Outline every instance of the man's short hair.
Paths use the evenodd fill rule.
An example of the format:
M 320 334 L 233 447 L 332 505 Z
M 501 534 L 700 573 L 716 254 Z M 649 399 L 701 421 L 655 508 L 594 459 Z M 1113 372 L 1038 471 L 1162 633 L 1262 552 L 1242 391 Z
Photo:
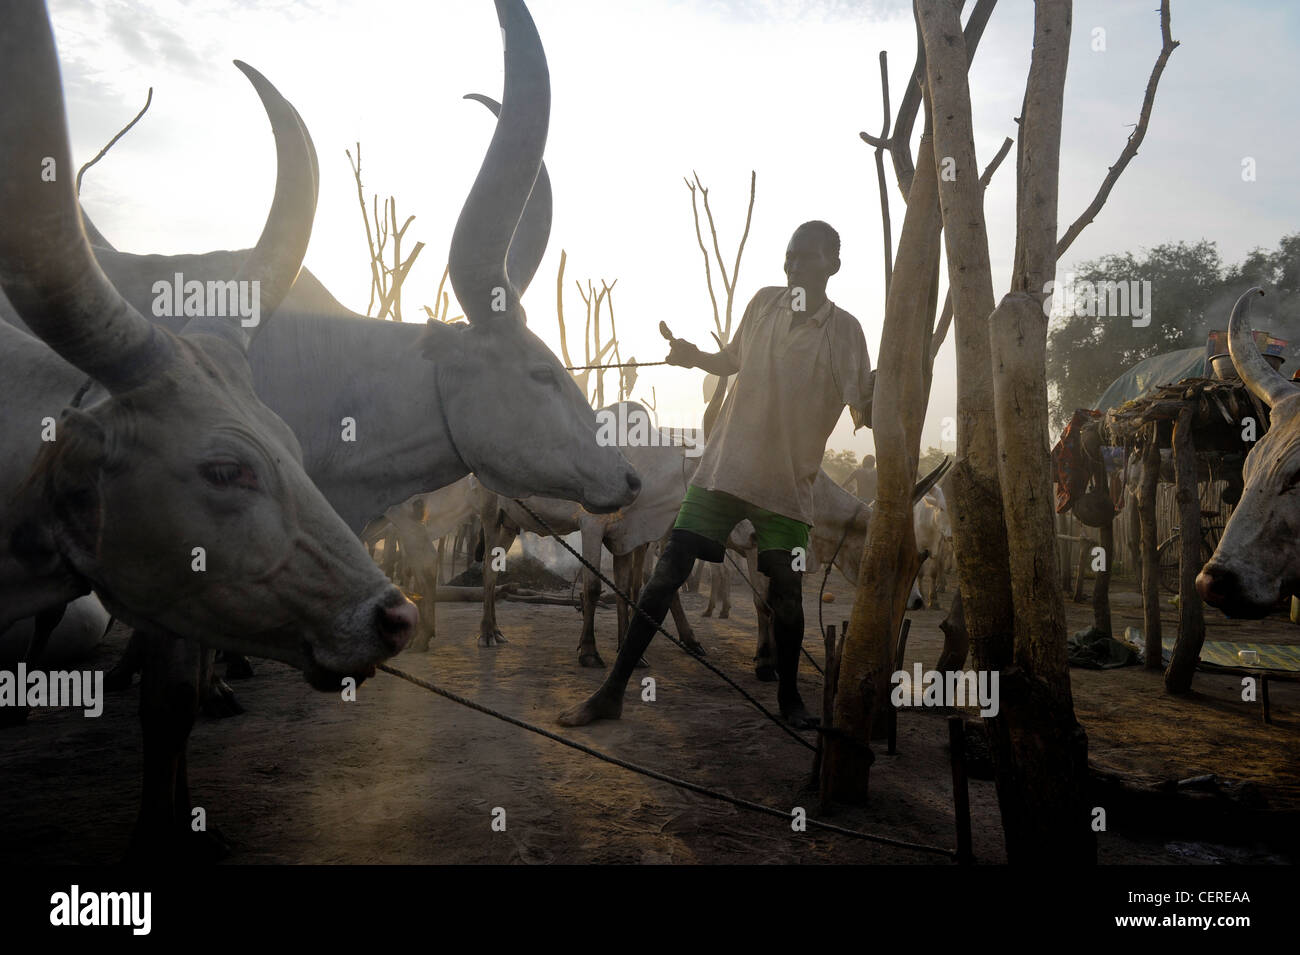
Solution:
M 807 230 L 815 230 L 821 234 L 825 243 L 833 258 L 838 259 L 840 250 L 840 238 L 838 232 L 826 222 L 821 220 L 811 220 L 801 224 L 795 232 L 801 232 Z

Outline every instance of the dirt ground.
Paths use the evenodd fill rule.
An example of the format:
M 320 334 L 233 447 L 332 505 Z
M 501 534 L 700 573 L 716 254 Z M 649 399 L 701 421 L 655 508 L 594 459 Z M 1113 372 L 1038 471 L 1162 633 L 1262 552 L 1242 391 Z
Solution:
M 234 685 L 247 713 L 224 720 L 199 718 L 188 751 L 194 800 L 234 847 L 228 863 L 927 863 L 943 858 L 817 832 L 793 832 L 789 822 L 739 809 L 617 768 L 453 703 L 383 673 L 361 685 L 356 703 L 314 691 L 288 666 L 259 661 L 255 678 Z M 1300 805 L 1300 684 L 1277 684 L 1272 692 L 1273 725 L 1262 725 L 1257 704 L 1241 703 L 1238 679 L 1199 672 L 1191 696 L 1170 698 L 1155 675 L 1135 667 L 1116 671 L 1071 671 L 1077 712 L 1087 731 L 1093 764 L 1155 782 L 1213 773 L 1227 781 L 1250 781 L 1273 808 Z M 109 697 L 102 717 L 88 720 L 75 710 L 38 710 L 24 727 L 0 731 L 0 859 L 8 863 L 113 863 L 122 857 L 137 808 L 140 739 L 134 690 Z M 661 639 L 647 653 L 658 688 L 654 704 L 629 693 L 623 720 L 568 732 L 573 738 L 626 759 L 787 811 L 800 805 L 816 816 L 816 797 L 803 791 L 812 757 L 698 663 Z M 556 731 L 555 715 L 593 690 L 604 671 L 580 669 L 574 655 L 581 617 L 571 608 L 503 602 L 497 615 L 510 646 L 486 651 L 476 647 L 478 605 L 440 604 L 438 637 L 428 654 L 402 654 L 394 664 L 498 709 Z M 837 809 L 831 822 L 903 840 L 952 847 L 955 839 L 945 719 L 939 711 L 906 711 L 899 715 L 898 756 L 878 752 L 868 806 Z M 1244 833 L 1235 849 L 1185 838 L 1133 840 L 1114 825 L 1099 837 L 1101 862 L 1281 861 L 1265 832 Z M 713 662 L 774 709 L 775 688 L 752 677 L 753 604 L 738 597 L 729 620 L 703 619 L 704 595 L 684 594 L 684 606 Z M 970 781 L 975 856 L 983 864 L 1005 859 L 994 789 L 990 781 Z M 1263 623 L 1228 623 L 1212 610 L 1209 638 L 1299 641 L 1300 631 L 1279 615 Z M 941 650 L 940 611 L 914 612 L 906 661 L 933 665 Z M 833 574 L 826 622 L 848 618 L 852 590 Z M 1115 631 L 1142 623 L 1134 595 L 1115 595 Z M 126 638 L 116 627 L 86 667 L 109 667 Z M 614 657 L 614 611 L 598 611 L 598 641 L 608 662 Z M 810 649 L 818 660 L 816 583 L 810 579 L 805 597 Z M 820 701 L 820 677 L 805 661 L 801 670 L 806 698 Z M 1090 623 L 1090 608 L 1069 604 L 1072 630 Z M 492 829 L 495 808 L 505 809 L 505 832 Z

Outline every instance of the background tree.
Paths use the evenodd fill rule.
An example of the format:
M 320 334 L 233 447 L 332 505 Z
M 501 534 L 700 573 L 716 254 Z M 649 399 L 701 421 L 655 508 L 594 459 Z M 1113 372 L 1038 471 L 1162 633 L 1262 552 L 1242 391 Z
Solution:
M 837 451 L 827 448 L 823 458 L 822 467 L 836 483 L 842 486 L 844 482 L 858 466 L 856 453 L 848 449 L 841 451 Z
M 1217 244 L 1209 240 L 1169 242 L 1139 253 L 1116 253 L 1078 264 L 1074 270 L 1075 282 L 1151 281 L 1150 325 L 1136 328 L 1131 319 L 1060 313 L 1059 305 L 1054 311 L 1048 338 L 1048 368 L 1053 432 L 1058 434 L 1075 408 L 1091 407 L 1115 378 L 1140 361 L 1161 353 L 1204 345 L 1211 329 L 1225 329 L 1233 302 L 1252 285 L 1262 286 L 1268 294 L 1259 304 L 1257 326 L 1289 342 L 1288 356 L 1300 356 L 1300 233 L 1284 236 L 1275 250 L 1255 249 L 1238 266 L 1224 267 Z

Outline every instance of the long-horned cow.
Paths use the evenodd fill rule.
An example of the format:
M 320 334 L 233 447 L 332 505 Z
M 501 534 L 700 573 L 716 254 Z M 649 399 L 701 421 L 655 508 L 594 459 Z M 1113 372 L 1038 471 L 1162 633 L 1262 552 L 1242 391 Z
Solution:
M 1229 351 L 1242 381 L 1270 410 L 1270 426 L 1244 461 L 1245 487 L 1212 557 L 1198 574 L 1195 584 L 1202 599 L 1233 617 L 1258 618 L 1267 615 L 1284 596 L 1300 593 L 1300 505 L 1296 496 L 1300 483 L 1300 388 L 1271 367 L 1259 353 L 1248 316 L 1250 300 L 1264 292 L 1254 287 L 1241 296 L 1233 308 L 1229 324 Z
M 5 173 L 0 179 L 0 285 L 13 309 L 39 340 L 7 324 L 0 325 L 4 369 L 0 395 L 6 406 L 4 467 L 0 473 L 0 631 L 19 618 L 44 615 L 93 588 L 114 615 L 163 639 L 140 702 L 145 742 L 145 796 L 135 842 L 144 852 L 165 851 L 189 822 L 184 766 L 185 722 L 177 733 L 172 675 L 198 672 L 202 644 L 278 659 L 300 668 L 314 687 L 337 690 L 345 678 L 363 679 L 407 642 L 416 622 L 415 608 L 383 576 L 301 467 L 301 449 L 291 430 L 255 396 L 245 353 L 249 338 L 230 320 L 198 316 L 178 335 L 152 324 L 104 277 L 89 248 L 76 200 L 56 52 L 47 14 L 39 0 L 22 0 L 9 6 L 0 40 L 0 77 L 9 94 L 0 108 L 0 145 Z M 264 327 L 301 269 L 317 194 L 314 152 L 294 110 L 259 73 L 239 63 L 261 97 L 276 136 L 278 168 L 275 199 L 261 238 L 232 280 L 261 302 L 254 332 Z
M 520 297 L 541 262 L 550 230 L 550 191 L 542 165 L 550 107 L 549 76 L 544 51 L 531 18 L 522 0 L 494 0 L 505 41 L 505 89 L 494 134 L 455 227 L 449 256 L 450 280 L 469 324 L 379 322 L 343 308 L 307 270 L 249 356 L 257 395 L 291 427 L 302 444 L 304 468 L 355 533 L 413 495 L 447 486 L 471 472 L 486 486 L 507 497 L 542 495 L 576 501 L 595 513 L 610 513 L 633 501 L 640 487 L 639 478 L 617 448 L 598 445 L 594 412 L 557 357 L 527 327 Z M 127 300 L 147 312 L 155 280 L 178 272 L 202 282 L 229 275 L 246 253 L 225 251 L 190 255 L 135 255 L 100 246 L 95 251 L 101 267 Z M 179 321 L 162 316 L 153 321 L 171 326 Z

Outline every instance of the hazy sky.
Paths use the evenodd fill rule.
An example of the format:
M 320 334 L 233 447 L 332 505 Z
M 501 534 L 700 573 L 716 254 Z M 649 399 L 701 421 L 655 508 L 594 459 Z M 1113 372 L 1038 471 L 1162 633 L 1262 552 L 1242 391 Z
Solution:
M 660 361 L 665 349 L 656 324 L 665 319 L 677 335 L 708 346 L 712 319 L 683 176 L 696 170 L 710 191 L 725 256 L 731 259 L 742 228 L 750 170 L 757 171 L 757 200 L 736 294 L 735 322 L 758 287 L 783 283 L 782 254 L 792 229 L 805 219 L 824 218 L 841 232 L 843 265 L 828 294 L 862 322 L 874 362 L 883 322 L 882 237 L 872 152 L 857 134 L 881 129 L 878 52 L 887 49 L 894 106 L 914 61 L 910 3 L 878 0 L 529 0 L 552 72 L 552 116 L 546 158 L 555 189 L 555 219 L 547 255 L 525 301 L 532 327 L 557 349 L 555 275 L 561 248 L 568 250 L 565 301 L 572 347 L 583 311 L 573 279 L 619 280 L 614 299 L 623 355 Z M 397 196 L 399 215 L 416 215 L 406 240 L 427 243 L 403 294 L 408 320 L 423 320 L 419 304 L 432 303 L 457 215 L 494 128 L 486 109 L 460 98 L 469 91 L 501 97 L 500 37 L 491 0 L 317 0 L 294 2 L 56 0 L 51 5 L 64 75 L 75 162 L 86 161 L 138 110 L 150 85 L 155 98 L 147 117 L 85 179 L 83 202 L 101 230 L 122 250 L 172 252 L 249 247 L 259 234 L 275 179 L 272 139 L 254 92 L 229 61 L 240 57 L 258 68 L 296 105 L 313 135 L 321 160 L 320 202 L 306 263 L 344 304 L 363 312 L 368 301 L 368 262 L 354 183 L 344 150 L 362 141 L 366 191 Z M 1297 11 L 1290 3 L 1173 0 L 1173 36 L 1181 41 L 1164 74 L 1146 141 L 1101 214 L 1066 255 L 1060 273 L 1086 258 L 1178 240 L 1215 239 L 1229 263 L 1299 227 L 1294 96 L 1299 87 Z M 1104 0 L 1076 4 L 1066 95 L 1060 207 L 1061 230 L 1085 207 L 1126 141 L 1160 43 L 1156 0 Z M 1015 127 L 1031 50 L 1032 5 L 1026 0 L 1004 0 L 993 14 L 971 73 L 978 153 L 983 166 Z M 1004 293 L 1013 249 L 1014 152 L 985 197 L 997 295 Z M 698 416 L 703 373 L 663 367 L 643 371 L 634 397 L 656 391 L 661 415 Z M 939 444 L 941 420 L 955 409 L 954 363 L 950 341 L 940 355 L 923 445 Z M 846 413 L 828 445 L 870 451 L 870 432 L 852 434 Z M 904 209 L 889 171 L 895 243 Z M 1255 159 L 1256 180 L 1242 181 L 1242 158 Z M 1093 50 L 1095 28 L 1104 30 L 1104 51 Z

